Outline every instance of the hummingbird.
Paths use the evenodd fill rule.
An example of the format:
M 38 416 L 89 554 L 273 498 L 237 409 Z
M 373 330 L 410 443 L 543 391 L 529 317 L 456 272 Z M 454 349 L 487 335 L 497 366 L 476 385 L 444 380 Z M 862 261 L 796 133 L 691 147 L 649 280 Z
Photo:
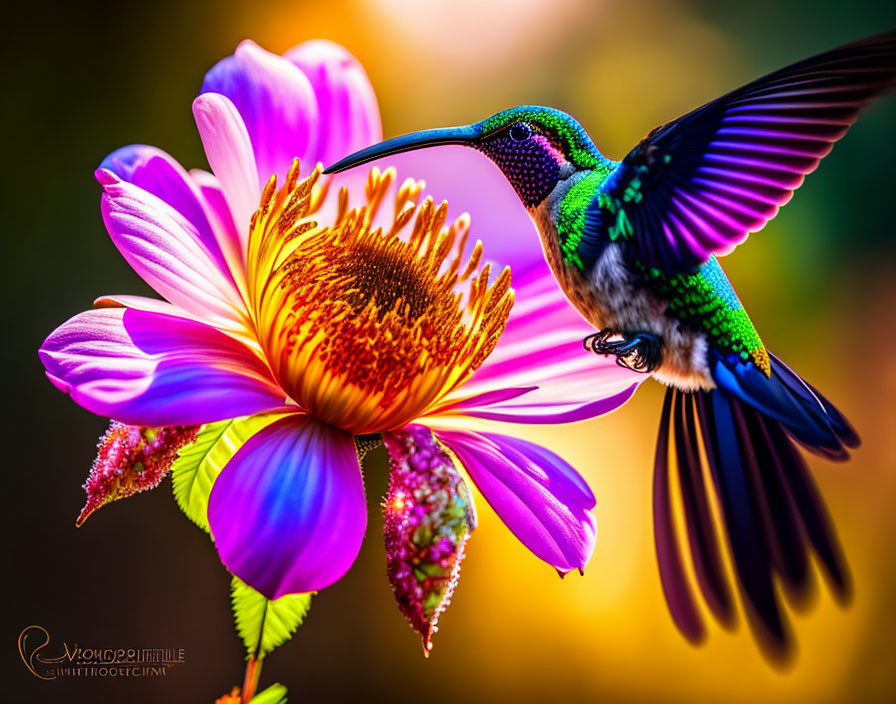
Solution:
M 792 653 L 792 637 L 775 588 L 780 583 L 784 598 L 794 606 L 807 598 L 813 583 L 809 558 L 813 552 L 834 596 L 843 604 L 851 594 L 851 577 L 828 514 L 799 448 L 842 462 L 860 442 L 855 429 L 831 402 L 766 348 L 717 260 L 771 220 L 871 101 L 896 85 L 896 30 L 830 50 L 757 79 L 649 132 L 620 162 L 604 157 L 583 127 L 571 116 L 555 108 L 528 105 L 506 109 L 472 125 L 419 131 L 363 149 L 329 166 L 323 173 L 334 173 L 399 152 L 450 144 L 468 146 L 488 156 L 508 180 L 534 222 L 550 269 L 572 305 L 596 330 L 582 343 L 592 353 L 615 356 L 618 364 L 648 375 L 667 386 L 659 427 L 653 476 L 654 534 L 661 584 L 675 626 L 693 644 L 702 641 L 708 632 L 699 601 L 721 626 L 731 629 L 736 624 L 735 590 L 760 650 L 774 662 Z M 728 579 L 715 521 L 728 546 L 734 581 Z M 673 509 L 675 475 L 685 529 L 676 527 Z M 714 491 L 718 507 L 716 519 L 710 496 Z M 695 580 L 688 578 L 687 553 Z

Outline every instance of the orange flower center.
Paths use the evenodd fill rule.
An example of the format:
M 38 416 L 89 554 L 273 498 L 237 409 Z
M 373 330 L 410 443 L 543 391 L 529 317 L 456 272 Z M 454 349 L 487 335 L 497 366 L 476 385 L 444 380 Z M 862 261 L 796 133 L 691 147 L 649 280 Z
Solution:
M 326 188 L 317 187 L 319 171 L 299 182 L 297 161 L 279 191 L 274 178 L 268 183 L 251 226 L 247 264 L 250 306 L 258 338 L 278 383 L 299 406 L 324 421 L 357 434 L 395 429 L 418 417 L 476 370 L 496 345 L 514 302 L 508 268 L 489 286 L 489 264 L 480 267 L 482 248 L 478 241 L 464 267 L 462 256 L 470 226 L 465 216 L 445 229 L 447 203 L 436 208 L 430 198 L 417 207 L 422 184 L 407 180 L 396 195 L 392 223 L 388 231 L 370 226 L 393 180 L 395 170 L 371 171 L 365 188 L 366 206 L 349 211 L 347 190 L 341 190 L 335 224 L 324 228 L 309 218 L 324 202 Z M 407 238 L 399 234 L 414 220 Z

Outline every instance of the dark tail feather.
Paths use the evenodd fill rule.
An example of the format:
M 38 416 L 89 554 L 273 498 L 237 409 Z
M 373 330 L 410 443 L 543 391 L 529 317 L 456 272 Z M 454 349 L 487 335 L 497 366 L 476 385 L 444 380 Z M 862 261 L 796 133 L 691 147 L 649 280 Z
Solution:
M 846 447 L 855 448 L 860 445 L 860 439 L 857 433 L 850 423 L 835 406 L 816 389 L 798 375 L 777 357 L 769 353 L 772 375 L 794 393 L 800 396 L 809 407 L 821 406 L 825 419 L 830 425 L 839 439 Z
M 738 406 L 721 393 L 713 392 L 709 394 L 699 394 L 695 399 L 706 456 L 721 507 L 722 518 L 728 538 L 734 569 L 744 602 L 745 611 L 753 631 L 764 651 L 775 659 L 782 659 L 790 649 L 790 639 L 780 615 L 773 587 L 771 571 L 771 552 L 763 537 L 760 515 L 760 507 L 752 490 L 750 478 L 751 471 L 756 462 L 750 442 L 742 442 L 747 430 Z
M 706 632 L 690 590 L 685 573 L 673 521 L 669 476 L 669 435 L 673 393 L 671 388 L 666 395 L 659 428 L 653 485 L 653 504 L 655 543 L 661 580 L 666 600 L 673 619 L 681 633 L 692 643 L 700 642 L 705 636 Z
M 675 399 L 675 419 L 673 425 L 677 464 L 687 532 L 697 581 L 706 602 L 716 619 L 723 625 L 733 626 L 735 622 L 734 604 L 724 571 L 724 566 L 717 540 L 700 462 L 699 438 L 690 396 L 678 393 Z
M 767 658 L 784 661 L 793 649 L 788 627 L 774 590 L 775 577 L 782 583 L 787 600 L 795 606 L 805 603 L 812 586 L 808 555 L 810 548 L 816 553 L 835 595 L 844 599 L 849 595 L 849 576 L 827 512 L 802 457 L 780 422 L 721 389 L 688 394 L 670 388 L 666 395 L 658 440 L 654 482 L 655 535 L 662 584 L 675 622 L 687 639 L 698 642 L 706 632 L 682 559 L 683 546 L 672 521 L 672 468 L 676 470 L 694 576 L 704 601 L 716 620 L 728 628 L 734 623 L 735 615 L 703 474 L 707 471 L 715 490 L 737 584 L 751 629 Z M 827 401 L 807 385 L 793 390 L 820 407 Z M 856 436 L 849 425 L 837 412 L 838 437 Z M 781 375 L 797 376 L 782 366 Z
M 741 420 L 741 430 L 739 441 L 753 450 L 752 454 L 747 454 L 748 474 L 752 495 L 756 497 L 757 511 L 764 540 L 769 552 L 773 568 L 780 577 L 790 599 L 795 606 L 806 603 L 811 585 L 805 539 L 801 531 L 801 521 L 799 507 L 788 491 L 787 471 L 790 464 L 781 461 L 783 456 L 796 462 L 803 463 L 801 455 L 784 436 L 785 444 L 776 447 L 771 438 L 771 432 L 781 435 L 780 428 L 773 425 L 770 433 L 768 421 L 757 412 L 745 412 L 737 406 L 737 412 Z
M 770 420 L 779 422 L 790 436 L 810 451 L 834 460 L 846 460 L 849 456 L 847 447 L 857 447 L 860 441 L 855 431 L 846 419 L 824 396 L 773 355 L 769 354 L 770 372 L 768 377 L 750 361 L 744 362 L 737 358 L 726 358 L 716 352 L 710 352 L 710 367 L 713 378 L 719 388 L 760 412 Z
M 778 471 L 790 493 L 790 497 L 801 520 L 801 525 L 810 544 L 821 561 L 833 592 L 841 603 L 848 602 L 852 594 L 851 577 L 833 525 L 823 500 L 804 459 L 780 425 L 766 422 L 766 429 L 774 447 Z

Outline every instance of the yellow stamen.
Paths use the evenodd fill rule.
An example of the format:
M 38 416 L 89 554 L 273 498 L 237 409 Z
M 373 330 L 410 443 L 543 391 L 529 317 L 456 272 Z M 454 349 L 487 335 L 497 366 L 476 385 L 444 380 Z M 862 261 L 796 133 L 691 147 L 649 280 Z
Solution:
M 272 176 L 251 225 L 247 263 L 250 308 L 258 338 L 278 383 L 299 406 L 326 422 L 357 434 L 396 429 L 425 412 L 478 368 L 498 342 L 513 303 L 510 272 L 506 268 L 489 287 L 489 264 L 475 273 L 482 258 L 482 246 L 477 241 L 470 259 L 462 268 L 462 257 L 469 230 L 469 219 L 464 215 L 446 229 L 447 203 L 435 206 L 430 198 L 418 205 L 423 182 L 405 181 L 395 197 L 393 222 L 386 232 L 371 225 L 395 177 L 394 170 L 371 169 L 365 188 L 366 206 L 350 211 L 347 190 L 340 190 L 336 222 L 323 227 L 307 217 L 322 204 L 318 170 L 301 182 L 296 161 L 279 191 Z M 469 278 L 471 287 L 466 299 L 455 287 Z M 414 219 L 408 238 L 397 236 Z

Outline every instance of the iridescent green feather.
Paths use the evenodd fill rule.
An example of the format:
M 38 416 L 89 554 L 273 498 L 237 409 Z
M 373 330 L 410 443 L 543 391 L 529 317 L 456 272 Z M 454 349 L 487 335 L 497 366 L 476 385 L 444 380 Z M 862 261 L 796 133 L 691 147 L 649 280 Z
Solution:
M 605 178 L 605 173 L 601 170 L 594 170 L 569 189 L 558 208 L 556 224 L 558 238 L 562 255 L 565 263 L 581 270 L 586 268 L 578 251 L 585 234 L 585 216 L 596 192 Z
M 744 361 L 752 359 L 761 369 L 767 365 L 767 352 L 753 324 L 729 283 L 715 257 L 711 257 L 697 272 L 669 277 L 655 269 L 640 268 L 641 275 L 658 296 L 668 301 L 667 314 L 690 327 L 706 334 L 712 347 L 726 355 L 733 355 Z
M 642 176 L 646 175 L 646 167 L 640 167 L 635 175 L 631 177 L 622 192 L 621 198 L 610 195 L 609 191 L 614 190 L 612 186 L 603 190 L 600 195 L 599 205 L 601 209 L 615 216 L 610 222 L 606 230 L 606 234 L 612 243 L 620 239 L 629 239 L 635 234 L 625 206 L 630 203 L 639 203 L 644 198 L 641 189 L 643 183 Z

